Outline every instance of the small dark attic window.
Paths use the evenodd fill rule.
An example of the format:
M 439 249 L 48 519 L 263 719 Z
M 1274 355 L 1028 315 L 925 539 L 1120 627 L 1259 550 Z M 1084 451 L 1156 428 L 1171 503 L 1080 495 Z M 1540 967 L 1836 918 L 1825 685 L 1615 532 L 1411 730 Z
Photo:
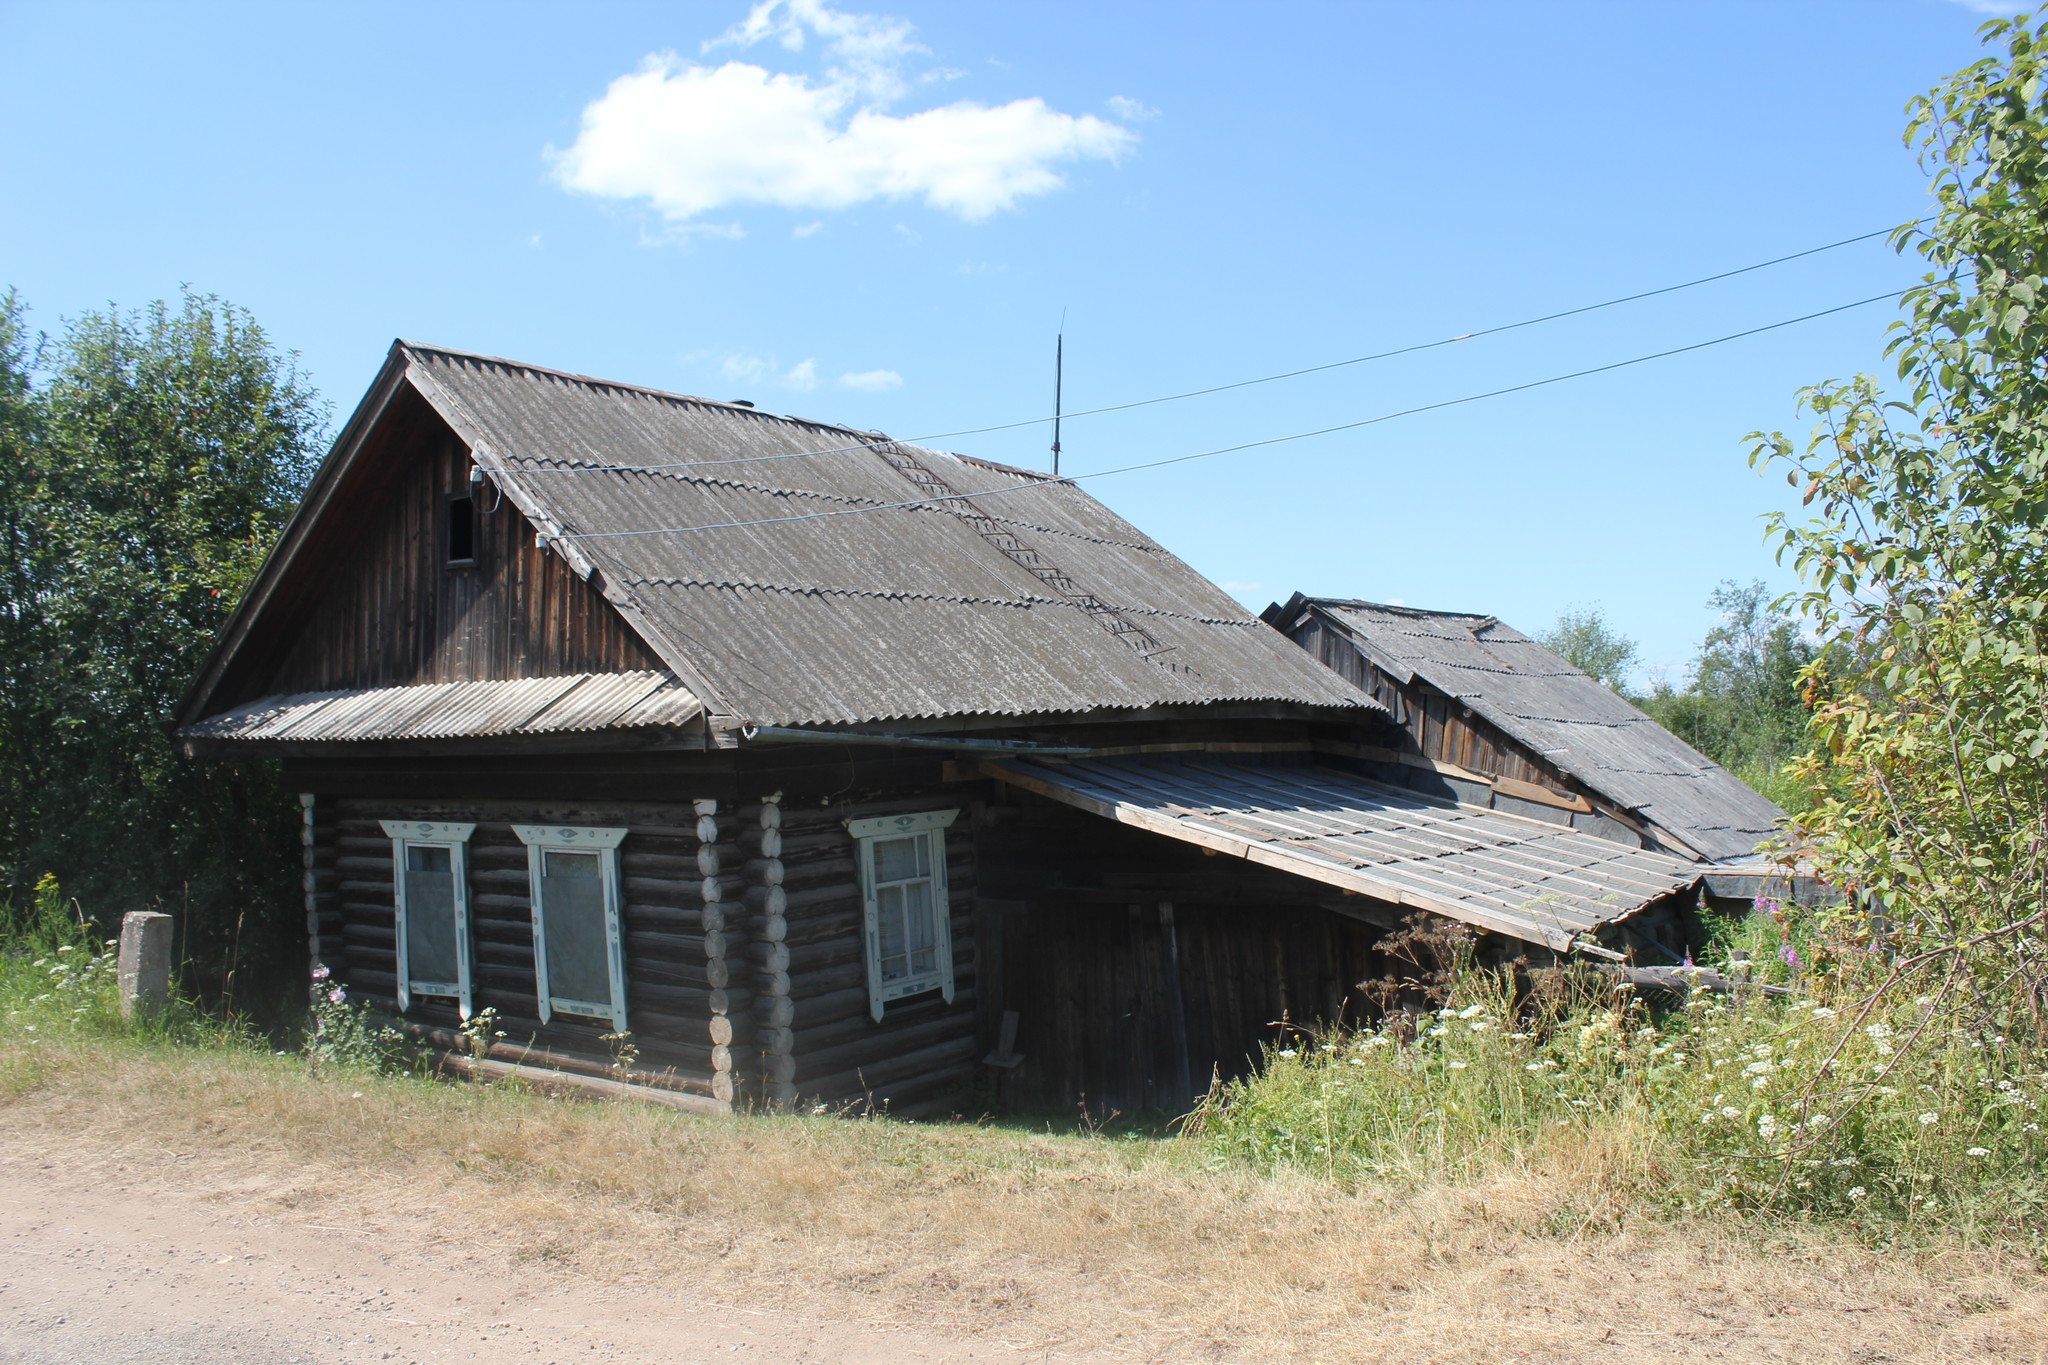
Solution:
M 450 494 L 444 499 L 445 517 L 444 540 L 446 565 L 452 567 L 468 567 L 476 564 L 477 524 L 475 499 L 466 493 Z

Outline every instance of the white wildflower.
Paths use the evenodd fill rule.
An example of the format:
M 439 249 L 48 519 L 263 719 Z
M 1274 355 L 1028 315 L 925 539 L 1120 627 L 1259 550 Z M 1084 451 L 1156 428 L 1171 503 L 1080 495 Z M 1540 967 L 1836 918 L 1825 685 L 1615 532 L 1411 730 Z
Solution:
M 1847 1192 L 1848 1197 L 1852 1199 L 1859 1199 L 1865 1197 L 1867 1192 L 1863 1186 L 1856 1186 L 1850 1188 Z
M 1297 1051 L 1293 1049 L 1281 1049 L 1278 1054 L 1281 1057 L 1291 1058 L 1298 1055 Z
M 1486 1020 L 1478 1020 L 1468 1024 L 1468 1029 L 1474 1033 L 1481 1033 L 1487 1031 L 1491 1026 Z
M 1434 1037 L 1441 1037 L 1447 1035 L 1448 1029 L 1442 1026 L 1437 1026 L 1430 1028 L 1427 1032 L 1427 1036 Z
M 1967 1156 L 1979 1158 L 1991 1155 L 1989 1149 L 1981 1147 L 1972 1147 L 1967 1150 Z
M 1469 1064 L 1462 1061 L 1455 1061 L 1447 1064 L 1448 1069 L 1466 1069 Z
M 1470 1020 L 1485 1013 L 1485 1006 L 1475 1004 L 1458 1012 L 1456 1017 L 1462 1020 Z
M 1883 1040 L 1893 1036 L 1893 1031 L 1889 1025 L 1880 1022 L 1866 1026 L 1864 1032 L 1874 1040 Z
M 1756 1119 L 1756 1125 L 1761 1136 L 1768 1138 L 1772 1136 L 1777 1128 L 1778 1122 L 1774 1115 L 1766 1113 Z
M 1836 1018 L 1838 1012 L 1830 1007 L 1818 1006 L 1812 1010 L 1812 1017 L 1818 1019 Z
M 1741 1110 L 1733 1106 L 1724 1106 L 1721 1110 L 1722 1115 L 1729 1118 L 1736 1118 L 1741 1116 Z
M 1924 1126 L 1935 1124 L 1938 1120 L 1938 1114 L 1931 1112 L 1922 1112 L 1918 1117 L 1917 1121 Z

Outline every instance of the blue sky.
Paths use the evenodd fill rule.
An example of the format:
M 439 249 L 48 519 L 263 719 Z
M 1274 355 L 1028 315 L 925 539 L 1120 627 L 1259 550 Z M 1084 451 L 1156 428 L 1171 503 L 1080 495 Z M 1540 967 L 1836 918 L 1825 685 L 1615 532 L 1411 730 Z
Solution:
M 1049 412 L 1053 337 L 1065 315 L 1070 410 L 1218 384 L 1441 338 L 1700 276 L 1896 224 L 1924 212 L 1924 180 L 1900 138 L 1905 100 L 1979 55 L 1975 27 L 1999 5 L 1941 0 L 1336 5 L 792 3 L 93 4 L 0 3 L 0 286 L 18 286 L 41 326 L 110 302 L 132 307 L 189 285 L 248 306 L 345 415 L 396 335 L 917 437 Z M 1759 516 L 1786 492 L 1745 465 L 1745 432 L 1793 425 L 1799 386 L 1876 367 L 1889 308 L 1881 304 L 1665 361 L 1306 441 L 1092 481 L 1093 492 L 1254 607 L 1295 590 L 1492 613 L 1534 632 L 1568 609 L 1597 605 L 1676 678 L 1712 620 L 1704 599 L 1724 577 L 1790 584 L 1762 543 Z M 1674 295 L 1408 357 L 1066 424 L 1064 471 L 1079 474 L 1359 419 L 1694 343 L 1899 288 L 1913 270 L 1875 241 Z M 1048 432 L 1035 426 L 936 444 L 1043 468 Z

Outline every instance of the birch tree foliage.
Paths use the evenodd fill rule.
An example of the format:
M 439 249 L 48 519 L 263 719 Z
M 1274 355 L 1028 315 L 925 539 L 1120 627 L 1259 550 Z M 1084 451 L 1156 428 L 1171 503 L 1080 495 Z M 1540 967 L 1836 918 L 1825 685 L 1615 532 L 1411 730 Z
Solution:
M 1807 671 L 1815 752 L 1798 766 L 1816 801 L 1789 833 L 1835 882 L 1863 894 L 1837 925 L 1869 947 L 1883 977 L 1978 1010 L 1988 1034 L 2048 1040 L 2048 603 L 2048 81 L 2048 31 L 2026 15 L 1983 27 L 1990 54 L 1910 104 L 1907 137 L 1929 175 L 1935 213 L 1896 232 L 1894 247 L 1923 258 L 1927 272 L 1904 296 L 1886 348 L 1897 382 L 1868 376 L 1806 388 L 1799 398 L 1819 423 L 1805 444 L 1758 432 L 1751 463 L 1782 468 L 1806 510 L 1771 518 L 1770 534 L 1805 584 L 1797 599 L 1823 643 L 1842 646 Z

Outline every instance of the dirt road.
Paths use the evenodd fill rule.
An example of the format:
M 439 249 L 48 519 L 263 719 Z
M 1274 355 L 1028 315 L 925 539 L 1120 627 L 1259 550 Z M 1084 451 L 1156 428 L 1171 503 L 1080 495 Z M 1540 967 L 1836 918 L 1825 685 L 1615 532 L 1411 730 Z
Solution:
M 660 1291 L 596 1283 L 440 1229 L 423 1217 L 365 1211 L 341 1227 L 331 1206 L 300 1216 L 274 1207 L 263 1179 L 210 1190 L 152 1180 L 145 1191 L 106 1169 L 65 1162 L 58 1154 L 0 1154 L 0 1363 L 24 1365 L 350 1365 L 356 1362 L 648 1365 L 719 1360 L 857 1365 L 885 1362 L 986 1362 L 997 1365 L 1047 1358 L 988 1343 L 935 1339 L 904 1323 L 833 1324 Z

